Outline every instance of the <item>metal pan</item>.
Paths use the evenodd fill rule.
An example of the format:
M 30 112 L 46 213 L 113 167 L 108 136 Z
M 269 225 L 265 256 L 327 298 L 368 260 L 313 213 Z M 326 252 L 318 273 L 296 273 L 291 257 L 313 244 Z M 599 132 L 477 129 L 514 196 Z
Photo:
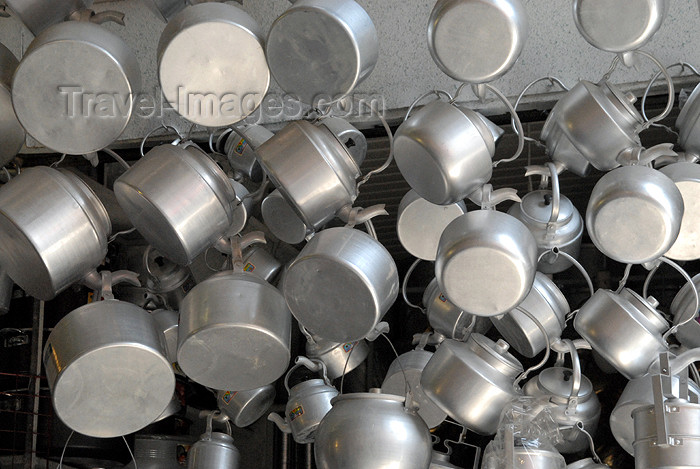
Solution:
M 0 167 L 4 166 L 12 160 L 21 149 L 26 137 L 24 129 L 19 122 L 15 114 L 12 103 L 11 92 L 11 88 L 12 78 L 16 70 L 19 63 L 16 58 L 4 45 L 0 44 Z

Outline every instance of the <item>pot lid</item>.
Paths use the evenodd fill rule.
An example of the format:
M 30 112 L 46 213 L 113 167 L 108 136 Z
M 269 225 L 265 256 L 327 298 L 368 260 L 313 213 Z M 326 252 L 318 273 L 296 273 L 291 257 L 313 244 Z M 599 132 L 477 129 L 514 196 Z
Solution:
M 546 225 L 550 220 L 552 209 L 552 192 L 549 190 L 537 190 L 529 193 L 522 197 L 521 206 L 522 211 L 529 221 Z M 560 198 L 560 205 L 559 214 L 556 223 L 558 225 L 562 225 L 571 221 L 576 210 L 571 201 L 566 197 L 562 195 Z
M 655 309 L 659 302 L 651 296 L 646 299 L 629 288 L 625 288 L 618 294 L 621 299 L 626 300 L 648 320 L 657 331 L 662 332 L 668 329 L 669 325 L 663 316 Z
M 344 400 L 365 399 L 381 400 L 403 404 L 405 401 L 405 397 L 389 394 L 382 393 L 380 388 L 374 388 L 366 393 L 358 393 L 340 394 L 331 400 L 331 404 L 334 405 L 339 402 Z
M 605 80 L 602 85 L 599 86 L 605 96 L 609 99 L 610 103 L 616 107 L 620 113 L 629 119 L 631 119 L 631 123 L 636 123 L 640 124 L 644 122 L 644 119 L 634 106 L 637 99 L 632 93 L 624 93 L 615 85 Z
M 509 344 L 502 339 L 495 342 L 488 338 L 478 333 L 472 333 L 466 344 L 469 349 L 491 366 L 503 374 L 515 378 L 518 374 L 523 372 L 523 366 L 513 355 L 508 352 Z M 455 341 L 446 341 L 442 346 L 446 344 L 450 344 Z
M 200 439 L 197 443 L 215 444 L 236 450 L 233 438 L 229 435 L 224 433 L 218 432 L 213 432 L 210 434 L 205 433 L 201 435 Z
M 332 386 L 327 385 L 323 379 L 319 378 L 313 378 L 301 382 L 293 386 L 290 390 L 290 398 L 302 395 L 307 396 L 313 394 L 329 392 L 337 394 L 339 392 Z
M 537 379 L 540 388 L 547 393 L 557 397 L 566 398 L 570 396 L 574 370 L 562 367 L 553 367 L 544 370 L 540 373 Z M 578 398 L 588 398 L 593 392 L 592 384 L 588 378 L 582 375 L 580 388 L 578 394 Z

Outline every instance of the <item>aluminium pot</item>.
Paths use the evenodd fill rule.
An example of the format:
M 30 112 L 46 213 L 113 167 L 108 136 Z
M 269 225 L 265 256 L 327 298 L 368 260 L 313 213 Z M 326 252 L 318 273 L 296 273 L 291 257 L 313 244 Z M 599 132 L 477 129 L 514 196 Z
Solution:
M 181 307 L 178 331 L 178 363 L 183 372 L 195 382 L 214 389 L 226 389 L 247 390 L 257 388 L 274 382 L 284 373 L 290 358 L 291 326 L 291 316 L 281 293 L 274 287 L 255 275 L 243 272 L 239 273 L 229 271 L 217 274 L 200 283 L 189 292 Z
M 449 224 L 441 236 L 435 266 L 435 274 L 441 290 L 449 301 L 466 312 L 480 316 L 494 316 L 502 314 L 516 307 L 528 294 L 534 282 L 537 263 L 537 247 L 535 239 L 532 234 L 524 224 L 510 215 L 492 210 L 475 210 L 459 217 Z
M 166 347 L 166 356 L 171 363 L 177 363 L 177 357 L 178 332 L 179 314 L 175 311 L 161 309 L 152 311 L 151 314 L 155 321 L 158 329 L 162 333 Z
M 80 280 L 100 264 L 107 253 L 108 237 L 111 231 L 111 224 L 105 208 L 89 187 L 73 174 L 47 167 L 40 166 L 23 170 L 21 174 L 0 188 L 0 237 L 3 241 L 0 245 L 0 263 L 14 281 L 31 296 L 48 301 L 72 284 Z
M 576 26 L 583 38 L 592 45 L 597 48 L 608 52 L 621 53 L 638 49 L 648 43 L 661 26 L 666 16 L 669 4 L 669 0 L 628 0 L 624 1 L 612 0 L 574 0 L 573 7 L 573 13 Z
M 700 156 L 700 138 L 697 129 L 700 122 L 700 84 L 693 89 L 685 104 L 681 109 L 675 124 L 679 131 L 678 144 L 688 154 Z
M 228 434 L 217 432 L 212 432 L 209 427 L 206 433 L 202 435 L 198 441 L 189 449 L 187 456 L 187 469 L 238 469 L 240 464 L 240 454 L 238 450 L 234 445 L 233 438 Z
M 25 131 L 19 122 L 15 114 L 12 103 L 12 78 L 19 64 L 17 58 L 2 44 L 0 44 L 0 167 L 3 167 L 13 159 L 21 149 L 26 137 Z
M 610 466 L 601 463 L 597 463 L 591 458 L 585 458 L 572 463 L 567 465 L 565 469 L 609 469 Z
M 675 243 L 680 232 L 684 209 L 683 196 L 673 180 L 659 171 L 645 166 L 625 166 L 605 174 L 595 185 L 591 193 L 586 213 L 586 224 L 589 236 L 597 248 L 608 257 L 619 262 L 631 264 L 640 264 L 654 260 L 664 255 Z
M 451 303 L 441 291 L 436 279 L 433 279 L 425 290 L 422 302 L 425 307 L 428 321 L 434 331 L 450 339 L 462 341 L 466 340 L 471 332 L 475 332 L 481 334 L 485 334 L 492 328 L 492 321 L 488 318 L 473 315 L 465 312 Z
M 432 457 L 430 465 L 428 469 L 460 469 L 456 466 L 450 463 L 450 454 L 443 453 L 433 450 L 432 453 Z
M 510 401 L 522 394 L 520 388 L 514 385 L 514 381 L 523 370 L 521 363 L 508 352 L 509 345 L 501 339 L 496 343 L 481 334 L 473 333 L 465 343 L 447 339 L 441 344 L 423 370 L 420 382 L 425 394 L 453 419 L 470 430 L 482 435 L 493 435 L 497 431 L 501 412 Z
M 270 69 L 276 81 L 285 92 L 294 96 L 306 104 L 317 105 L 320 99 L 331 101 L 348 95 L 371 74 L 378 60 L 379 52 L 379 38 L 375 27 L 368 13 L 354 0 L 289 0 L 294 4 L 272 23 L 267 40 L 266 53 Z
M 288 244 L 298 244 L 303 242 L 309 233 L 309 229 L 298 213 L 282 194 L 279 189 L 275 189 L 262 200 L 261 207 L 261 211 L 264 223 L 273 235 L 280 240 Z
M 674 323 L 678 324 L 685 321 L 692 313 L 694 319 L 679 327 L 675 336 L 681 344 L 689 348 L 695 348 L 700 347 L 700 321 L 697 315 L 697 311 L 694 311 L 695 305 L 695 297 L 690 286 L 686 283 L 676 295 L 673 300 L 670 307 L 670 312 L 674 317 Z M 700 273 L 692 278 L 695 290 L 699 289 L 700 285 Z
M 543 327 L 547 333 L 550 343 L 560 338 L 565 326 L 566 315 L 571 311 L 566 299 L 554 282 L 541 272 L 537 272 L 532 288 L 524 300 L 514 309 L 504 315 L 491 317 L 491 321 L 504 339 L 519 353 L 531 359 L 542 351 L 549 345 L 540 328 L 523 311 L 527 312 L 534 316 Z
M 526 9 L 520 0 L 438 0 L 431 13 L 428 24 L 428 45 L 432 58 L 441 70 L 450 77 L 460 82 L 473 83 L 483 83 L 495 80 L 510 70 L 519 57 L 528 36 L 528 21 Z M 487 42 L 490 47 L 482 47 Z
M 332 381 L 352 371 L 364 362 L 370 351 L 368 342 L 364 339 L 357 341 L 342 343 L 338 343 L 309 335 L 311 340 L 307 339 L 305 348 L 307 356 L 312 359 L 317 359 L 323 362 L 326 367 L 328 376 Z
M 181 265 L 187 265 L 226 233 L 233 220 L 233 206 L 236 196 L 230 181 L 222 169 L 203 152 L 193 145 L 185 147 L 166 144 L 154 148 L 114 182 L 114 191 L 119 203 L 139 232 L 153 247 L 170 260 Z
M 194 442 L 194 438 L 183 436 L 149 435 L 140 434 L 134 437 L 133 449 L 134 457 L 139 469 L 183 469 L 179 463 L 180 449 L 189 448 Z
M 60 420 L 76 432 L 93 437 L 104 438 L 126 435 L 137 431 L 153 422 L 168 406 L 173 396 L 175 379 L 171 363 L 166 357 L 167 352 L 163 337 L 151 315 L 137 306 L 117 300 L 105 300 L 82 306 L 61 319 L 49 336 L 43 352 L 43 361 L 51 390 L 53 406 Z
M 286 273 L 283 285 L 284 295 L 292 313 L 309 332 L 322 338 L 340 343 L 345 343 L 363 339 L 376 327 L 398 296 L 399 286 L 398 270 L 391 255 L 382 244 L 362 231 L 345 227 L 324 229 L 309 241 L 289 267 Z
M 149 246 L 144 253 L 143 263 L 147 274 L 146 283 L 145 281 L 147 295 L 154 296 L 168 308 L 175 311 L 179 311 L 182 301 L 188 292 L 193 287 L 195 283 L 188 268 L 180 265 L 176 264 L 163 256 L 156 250 Z
M 451 104 L 437 100 L 421 108 L 399 126 L 394 137 L 394 150 L 396 162 L 403 177 L 420 197 L 436 205 L 450 205 L 461 201 L 489 181 L 492 175 L 492 159 L 495 153 L 495 145 L 503 131 L 490 122 L 483 116 L 468 108 Z
M 353 203 L 358 195 L 356 180 L 360 175 L 359 163 L 348 148 L 349 140 L 343 141 L 322 120 L 315 125 L 303 120 L 289 123 L 273 137 L 257 148 L 257 158 L 272 182 L 310 231 L 318 229 L 334 218 L 340 209 Z M 266 223 L 270 217 L 265 217 Z
M 83 155 L 103 149 L 118 139 L 129 122 L 141 85 L 141 73 L 136 55 L 120 37 L 103 27 L 88 22 L 68 21 L 49 27 L 34 39 L 25 53 L 14 75 L 12 91 L 12 100 L 17 117 L 29 135 L 46 147 L 59 153 L 74 155 Z
M 34 36 L 38 36 L 41 32 L 53 25 L 64 21 L 73 13 L 84 9 L 88 9 L 92 7 L 94 0 L 6 0 L 5 3 L 30 31 Z
M 259 246 L 252 246 L 243 252 L 244 271 L 252 273 L 262 278 L 271 284 L 282 269 L 282 265 L 280 261 L 273 256 L 266 250 Z
M 668 328 L 668 323 L 656 309 L 658 302 L 652 297 L 644 298 L 628 288 L 624 288 L 619 294 L 608 290 L 600 289 L 581 307 L 574 320 L 574 327 L 581 337 L 590 343 L 594 351 L 598 352 L 605 360 L 627 378 L 632 379 L 646 374 L 650 367 L 657 359 L 660 353 L 668 350 L 668 346 L 663 338 L 663 334 Z
M 404 469 L 426 469 L 430 466 L 432 443 L 428 428 L 413 410 L 405 407 L 403 397 L 380 393 L 378 389 L 367 393 L 356 393 L 340 395 L 333 400 L 333 407 L 322 421 L 317 430 L 314 448 L 316 466 L 320 469 L 365 469 L 375 467 L 400 467 Z
M 270 74 L 265 57 L 262 29 L 253 18 L 239 7 L 223 3 L 209 2 L 189 6 L 172 18 L 161 35 L 157 50 L 158 75 L 163 94 L 166 100 L 175 111 L 190 122 L 207 127 L 224 127 L 243 120 L 258 108 L 267 92 L 270 81 Z M 230 51 L 236 51 L 234 60 Z
M 217 391 L 217 401 L 219 410 L 229 417 L 230 421 L 239 428 L 247 427 L 253 424 L 267 412 L 274 402 L 276 395 L 275 385 L 269 384 L 261 387 L 245 391 Z
M 679 233 L 676 240 L 664 256 L 671 259 L 683 261 L 690 261 L 700 258 L 700 231 L 698 227 L 700 223 L 700 206 L 697 202 L 700 198 L 700 165 L 696 163 L 684 162 L 677 162 L 664 167 L 658 171 L 670 178 L 675 184 L 682 196 L 684 209 Z

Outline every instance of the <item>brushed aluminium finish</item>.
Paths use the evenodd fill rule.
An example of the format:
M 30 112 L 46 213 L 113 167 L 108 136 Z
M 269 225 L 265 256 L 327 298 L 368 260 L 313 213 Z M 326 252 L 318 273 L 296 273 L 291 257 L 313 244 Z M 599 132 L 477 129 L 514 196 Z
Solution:
M 394 143 L 396 163 L 403 176 L 416 193 L 431 203 L 439 205 L 450 205 L 462 200 L 489 181 L 492 175 L 492 158 L 495 152 L 495 139 L 489 128 L 479 115 L 467 108 L 459 107 L 440 101 L 435 101 L 418 110 L 396 130 Z
M 332 408 L 332 399 L 338 395 L 338 390 L 321 379 L 311 379 L 302 382 L 291 388 L 285 410 L 285 416 L 287 427 L 291 432 L 295 441 L 299 444 L 313 443 L 317 429 L 323 419 Z
M 166 356 L 171 363 L 177 363 L 178 328 L 179 316 L 177 312 L 163 309 L 159 309 L 152 312 L 151 314 L 155 321 L 159 331 L 162 333 L 165 341 L 166 349 Z
M 667 176 L 656 170 L 642 166 L 625 166 L 605 174 L 596 184 L 591 193 L 586 213 L 586 224 L 588 233 L 596 247 L 604 254 L 614 260 L 625 263 L 639 264 L 656 259 L 666 253 L 679 236 L 684 210 L 683 196 L 674 182 Z
M 664 255 L 671 259 L 685 261 L 700 259 L 700 212 L 700 164 L 686 162 L 677 162 L 664 167 L 658 171 L 669 177 L 676 185 L 682 196 L 684 210 L 679 234 L 676 240 L 668 251 Z
M 465 312 L 451 303 L 441 291 L 436 279 L 433 279 L 425 290 L 423 297 L 422 302 L 426 309 L 426 316 L 431 327 L 437 332 L 451 339 L 455 339 L 461 341 L 466 340 L 470 332 L 476 332 L 481 334 L 485 334 L 492 328 L 492 321 L 488 318 L 473 315 Z
M 414 190 L 410 190 L 402 199 L 399 205 L 397 217 L 397 235 L 403 247 L 413 256 L 425 260 L 434 261 L 437 254 L 438 244 L 443 231 L 449 223 L 459 216 L 467 212 L 466 206 L 462 201 L 452 204 L 443 206 L 434 204 L 420 197 Z
M 184 300 L 180 313 L 178 345 L 178 364 L 188 377 L 199 384 L 216 389 L 229 389 L 248 390 L 275 382 L 285 371 L 290 360 L 291 316 L 281 292 L 257 276 L 246 273 L 222 272 L 211 277 L 193 288 Z
M 204 434 L 190 449 L 187 455 L 187 469 L 210 469 L 214 468 L 223 469 L 238 469 L 240 462 L 240 454 L 238 450 L 234 445 L 233 438 L 226 434 L 218 432 Z
M 0 167 L 4 166 L 14 158 L 21 149 L 26 137 L 24 128 L 22 127 L 17 118 L 12 103 L 12 96 L 11 92 L 12 78 L 19 64 L 19 62 L 9 49 L 0 43 Z
M 676 338 L 684 345 L 689 348 L 693 348 L 700 347 L 700 321 L 698 320 L 697 311 L 694 311 L 695 307 L 695 298 L 690 286 L 686 283 L 676 295 L 671 303 L 670 310 L 674 317 L 674 322 L 678 323 L 683 321 L 693 314 L 695 319 L 680 327 L 676 333 Z M 700 288 L 700 273 L 692 278 L 696 289 Z
M 136 306 L 116 300 L 107 300 L 88 304 L 75 310 L 62 319 L 52 331 L 44 348 L 43 360 L 51 390 L 54 408 L 61 421 L 70 428 L 85 435 L 102 438 L 131 434 L 150 424 L 166 409 L 173 395 L 175 379 L 171 364 L 167 358 L 163 338 L 150 314 Z
M 528 294 L 534 281 L 537 263 L 537 248 L 535 239 L 525 225 L 515 218 L 504 213 L 490 210 L 476 210 L 461 216 L 448 225 L 441 236 L 435 267 L 436 277 L 442 291 L 453 304 L 471 314 L 482 316 L 493 316 L 505 313 L 516 307 Z
M 430 434 L 424 422 L 412 411 L 404 408 L 404 397 L 371 392 L 345 394 L 333 399 L 333 407 L 323 420 L 316 433 L 315 450 L 315 461 L 318 469 L 356 469 L 400 467 L 404 469 L 426 469 L 430 466 L 432 445 Z
M 217 402 L 219 410 L 228 416 L 237 427 L 242 428 L 249 426 L 265 415 L 274 402 L 276 394 L 275 388 L 272 383 L 258 388 L 244 391 L 217 391 Z
M 520 0 L 439 0 L 433 8 L 428 25 L 428 45 L 433 60 L 444 73 L 457 81 L 471 83 L 483 83 L 493 81 L 507 72 L 517 60 L 525 44 L 528 33 L 528 21 L 526 11 Z
M 566 466 L 566 469 L 608 469 L 609 467 L 608 465 L 595 463 L 592 458 L 586 458 L 572 463 Z
M 267 54 L 269 66 L 276 81 L 284 91 L 297 97 L 304 103 L 315 105 L 320 98 L 330 101 L 347 95 L 373 71 L 379 56 L 379 40 L 375 26 L 366 11 L 354 0 L 296 0 L 292 6 L 272 24 L 267 40 Z
M 337 343 L 316 337 L 313 343 L 307 341 L 306 346 L 306 353 L 309 358 L 321 360 L 326 365 L 327 375 L 329 379 L 334 380 L 352 371 L 365 361 L 369 353 L 370 349 L 366 340 L 343 343 Z
M 262 29 L 251 16 L 236 6 L 220 3 L 203 3 L 188 7 L 175 16 L 167 25 L 160 38 L 157 51 L 159 79 L 163 94 L 170 105 L 178 114 L 192 122 L 207 127 L 224 127 L 241 121 L 257 109 L 267 92 L 270 82 L 270 74 L 265 57 Z
M 193 259 L 225 234 L 233 220 L 233 207 L 235 193 L 226 175 L 220 167 L 204 153 L 197 149 L 166 144 L 154 148 L 138 161 L 114 183 L 114 191 L 118 201 L 134 225 L 149 243 L 167 258 L 180 265 L 188 265 Z
M 565 326 L 565 319 L 570 310 L 568 302 L 554 282 L 541 272 L 537 272 L 532 288 L 525 299 L 514 309 L 502 316 L 491 317 L 490 319 L 501 335 L 518 353 L 531 358 L 543 351 L 548 344 L 539 327 L 527 316 L 522 312 L 523 310 L 534 316 L 546 330 L 550 343 L 560 338 Z
M 439 452 L 433 450 L 431 463 L 428 469 L 459 469 L 456 465 L 451 464 L 450 460 L 450 456 L 451 455 Z
M 423 391 L 420 385 L 421 376 L 425 366 L 434 353 L 423 350 L 412 350 L 401 355 L 393 361 L 388 370 L 381 387 L 383 393 L 405 397 L 407 383 L 412 393 L 412 398 L 419 406 L 418 414 L 430 429 L 441 424 L 447 416 L 446 412 L 439 408 Z
M 574 328 L 605 360 L 627 378 L 632 379 L 644 375 L 660 353 L 668 350 L 668 346 L 662 338 L 662 334 L 668 327 L 666 320 L 654 309 L 653 305 L 625 287 L 619 295 L 609 290 L 600 289 L 581 307 L 574 320 Z
M 275 237 L 289 244 L 298 244 L 304 241 L 308 232 L 308 228 L 292 206 L 280 192 L 279 189 L 274 189 L 263 201 L 261 205 L 261 211 L 265 224 Z
M 136 95 L 141 89 L 141 73 L 136 56 L 120 37 L 100 26 L 87 22 L 70 21 L 57 24 L 45 30 L 31 42 L 14 75 L 12 99 L 17 118 L 31 136 L 46 147 L 59 153 L 80 155 L 100 150 L 117 140 L 130 120 Z
M 620 53 L 641 48 L 648 43 L 661 26 L 666 16 L 669 4 L 668 0 L 573 0 L 573 14 L 576 26 L 584 39 L 596 48 L 609 52 Z
M 34 36 L 38 36 L 42 31 L 55 24 L 63 21 L 69 17 L 73 12 L 92 7 L 94 0 L 6 0 L 5 2 L 31 32 Z
M 328 340 L 343 343 L 362 339 L 368 335 L 381 320 L 398 296 L 399 286 L 398 272 L 394 260 L 384 246 L 373 238 L 361 231 L 349 228 L 329 228 L 318 233 L 310 240 L 290 266 L 286 274 L 283 288 L 285 297 L 292 313 L 309 332 Z
M 700 157 L 700 134 L 696 129 L 700 123 L 700 86 L 696 86 L 688 98 L 685 104 L 681 109 L 675 124 L 679 131 L 678 143 L 686 152 Z
M 282 269 L 282 265 L 280 261 L 273 256 L 266 250 L 259 246 L 252 246 L 252 247 L 243 252 L 244 271 L 251 272 L 269 282 L 272 283 Z
M 101 263 L 107 253 L 107 238 L 111 230 L 111 224 L 106 210 L 92 190 L 75 175 L 47 167 L 40 166 L 27 169 L 0 188 L 0 263 L 14 281 L 30 295 L 43 300 L 50 300 L 66 288 L 83 277 Z

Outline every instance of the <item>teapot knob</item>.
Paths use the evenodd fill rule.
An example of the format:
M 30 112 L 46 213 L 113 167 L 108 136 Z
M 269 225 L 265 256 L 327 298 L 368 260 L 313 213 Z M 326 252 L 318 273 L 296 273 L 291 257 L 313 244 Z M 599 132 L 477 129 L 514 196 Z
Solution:
M 502 339 L 499 339 L 495 345 L 495 351 L 501 355 L 503 355 L 507 353 L 510 347 L 509 344 Z
M 637 100 L 637 97 L 631 92 L 627 92 L 626 94 L 625 92 L 625 97 L 626 101 L 630 104 L 635 104 Z
M 648 296 L 646 299 L 647 303 L 654 309 L 655 309 L 658 307 L 659 303 L 659 301 L 655 298 L 652 296 Z

